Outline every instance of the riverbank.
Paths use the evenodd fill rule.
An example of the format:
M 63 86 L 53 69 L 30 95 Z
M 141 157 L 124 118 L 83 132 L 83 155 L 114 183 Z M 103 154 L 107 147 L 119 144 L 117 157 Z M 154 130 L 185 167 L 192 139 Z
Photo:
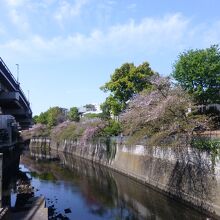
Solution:
M 31 139 L 31 148 L 35 148 L 38 152 L 37 153 L 43 155 L 43 152 L 48 152 L 48 156 L 51 150 L 73 154 L 74 155 L 101 164 L 126 175 L 146 185 L 150 186 L 158 191 L 162 192 L 175 199 L 193 206 L 200 211 L 212 214 L 214 217 L 219 218 L 220 214 L 220 165 L 218 157 L 213 158 L 213 155 L 207 152 L 197 150 L 197 149 L 178 147 L 180 148 L 158 147 L 147 147 L 142 145 L 126 146 L 125 142 L 121 139 L 98 139 L 91 142 L 82 143 L 76 140 L 66 140 L 59 142 L 54 142 L 49 139 L 38 139 Z
M 14 212 L 10 214 L 10 218 L 8 219 L 15 220 L 40 220 L 48 220 L 48 208 L 44 207 L 46 206 L 44 197 L 35 197 L 27 201 L 28 204 L 24 207 L 23 208 L 24 211 Z
M 43 196 L 41 195 L 36 196 L 35 194 L 38 189 L 33 187 L 30 183 L 31 178 L 27 172 L 22 172 L 19 168 L 20 154 L 17 150 L 13 152 L 12 149 L 8 154 L 4 153 L 1 157 L 4 159 L 2 164 L 3 170 L 3 177 L 1 183 L 2 187 L 1 196 L 1 202 L 0 219 L 5 220 L 13 219 L 20 220 L 30 220 L 28 219 L 37 220 L 39 219 L 44 220 L 48 220 L 48 210 L 46 207 L 46 202 Z M 8 161 L 7 163 L 3 163 L 6 161 Z

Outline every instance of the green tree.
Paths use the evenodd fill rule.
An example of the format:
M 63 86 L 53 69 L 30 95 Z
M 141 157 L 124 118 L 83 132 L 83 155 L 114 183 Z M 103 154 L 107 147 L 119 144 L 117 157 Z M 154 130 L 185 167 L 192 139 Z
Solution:
M 220 51 L 218 46 L 214 45 L 209 48 L 205 49 L 195 50 L 190 50 L 179 55 L 179 58 L 174 65 L 172 75 L 174 78 L 182 87 L 185 90 L 191 95 L 192 95 L 197 104 L 220 103 Z
M 74 107 L 70 108 L 70 110 L 68 114 L 68 116 L 69 120 L 78 122 L 80 120 L 78 108 L 77 107 Z
M 64 109 L 59 107 L 51 107 L 45 112 L 40 113 L 40 115 L 38 116 L 34 116 L 33 120 L 34 120 L 35 123 L 38 123 L 45 124 L 51 127 L 52 126 L 59 125 L 57 124 L 61 123 L 66 120 L 66 117 Z
M 124 106 L 124 104 L 122 103 L 111 95 L 110 96 L 106 98 L 105 102 L 100 106 L 103 113 L 104 118 L 108 119 L 109 117 L 110 119 L 111 115 L 115 116 L 119 115 L 122 110 L 123 110 Z
M 154 73 L 147 62 L 144 62 L 144 63 L 136 67 L 133 63 L 127 63 L 123 64 L 120 68 L 116 69 L 114 73 L 111 75 L 111 79 L 100 88 L 105 92 L 111 92 L 110 96 L 106 99 L 105 104 L 109 106 L 110 106 L 110 110 L 112 114 L 116 115 L 124 109 L 125 109 L 127 101 L 135 94 L 140 92 L 141 91 L 150 87 L 151 87 L 150 78 Z
M 122 130 L 122 128 L 120 122 L 113 120 L 109 120 L 108 123 L 108 125 L 103 129 L 102 134 L 104 136 L 116 136 L 120 134 Z
M 64 112 L 63 114 L 62 108 L 58 107 L 51 107 L 47 112 L 47 123 L 51 128 L 51 126 L 55 126 L 59 124 L 60 123 L 62 123 L 65 119 Z
M 40 113 L 40 115 L 36 118 L 36 122 L 42 124 L 47 124 L 48 122 L 48 113 L 47 112 L 44 112 Z
M 35 124 L 36 124 L 38 120 L 39 116 L 37 115 L 36 114 L 33 118 L 34 125 Z
M 108 103 L 107 101 L 106 101 L 102 103 L 100 107 L 102 111 L 101 116 L 101 118 L 106 119 L 107 119 L 107 120 L 111 118 L 111 107 Z
M 96 111 L 96 109 L 95 105 L 91 104 L 87 104 L 83 107 L 85 107 L 87 111 Z

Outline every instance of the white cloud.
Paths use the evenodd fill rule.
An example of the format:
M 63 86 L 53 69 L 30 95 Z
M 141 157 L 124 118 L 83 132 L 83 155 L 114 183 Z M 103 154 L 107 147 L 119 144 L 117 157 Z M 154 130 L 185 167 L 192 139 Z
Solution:
M 84 5 L 86 5 L 88 2 L 88 0 L 75 0 L 75 1 L 72 5 L 69 1 L 63 0 L 60 3 L 59 7 L 54 16 L 54 17 L 58 22 L 61 26 L 62 25 L 64 20 L 73 18 L 74 17 L 79 16 Z
M 0 45 L 0 47 L 1 49 L 6 51 L 12 55 L 15 53 L 17 56 L 17 53 L 24 55 L 25 55 L 29 56 L 30 54 L 29 46 L 25 42 L 18 39 L 14 40 L 13 40 L 6 43 L 2 45 Z
M 136 23 L 132 20 L 128 23 L 124 25 L 118 25 L 111 28 L 110 29 L 107 34 L 107 38 L 109 42 L 116 42 L 115 46 L 120 47 L 118 48 L 125 49 L 131 47 L 139 49 L 143 48 L 144 49 L 150 49 L 151 51 L 156 50 L 159 48 L 163 48 L 175 44 L 181 43 L 183 36 L 187 29 L 189 22 L 189 20 L 183 17 L 179 14 L 172 15 L 166 16 L 161 19 L 147 18 L 143 19 L 140 23 Z
M 5 0 L 8 5 L 14 7 L 20 6 L 24 4 L 25 0 Z
M 5 0 L 7 8 L 8 15 L 11 23 L 13 23 L 17 30 L 26 31 L 29 29 L 29 23 L 27 15 L 28 13 L 28 6 L 29 8 L 32 4 L 32 2 L 28 0 Z
M 211 27 L 205 26 L 202 28 L 193 27 L 191 21 L 180 14 L 174 14 L 159 18 L 146 18 L 138 23 L 132 20 L 127 23 L 110 27 L 107 31 L 95 30 L 88 35 L 78 33 L 64 37 L 58 36 L 50 39 L 46 39 L 38 35 L 34 35 L 24 40 L 15 40 L 0 46 L 0 49 L 10 50 L 12 54 L 15 50 L 17 55 L 19 54 L 44 60 L 49 58 L 54 59 L 81 58 L 87 56 L 104 56 L 107 54 L 110 56 L 125 56 L 128 54 L 149 54 L 169 53 L 169 51 L 173 51 L 177 54 L 183 50 L 196 45 L 205 46 L 209 46 L 220 41 L 220 27 L 220 21 Z
M 18 9 L 11 9 L 9 12 L 9 16 L 12 22 L 18 29 L 22 29 L 22 31 L 25 31 L 29 29 L 29 25 L 28 20 L 22 12 L 21 14 L 21 11 L 16 10 Z

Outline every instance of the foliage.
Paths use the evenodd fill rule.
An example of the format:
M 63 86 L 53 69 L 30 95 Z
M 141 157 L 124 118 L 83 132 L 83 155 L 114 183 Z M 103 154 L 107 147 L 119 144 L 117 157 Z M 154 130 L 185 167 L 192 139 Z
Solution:
M 36 136 L 47 136 L 56 141 L 60 141 L 66 139 L 73 140 L 77 139 L 84 143 L 93 138 L 103 136 L 108 136 L 117 135 L 121 130 L 120 124 L 114 120 L 106 121 L 101 118 L 102 114 L 87 114 L 82 120 L 78 121 L 79 117 L 78 113 L 78 109 L 75 107 L 71 108 L 68 117 L 72 116 L 72 120 L 77 118 L 77 121 L 72 121 L 68 120 L 55 124 L 55 123 L 59 117 L 58 110 L 56 106 L 55 108 L 51 108 L 47 111 L 40 115 L 46 116 L 45 125 L 39 124 L 35 125 L 33 129 L 29 130 L 24 136 L 28 137 Z M 49 123 L 51 118 L 55 120 L 52 127 Z M 37 117 L 37 121 L 40 116 Z
M 68 122 L 66 121 L 53 128 L 51 134 L 52 139 L 57 140 L 55 141 L 60 141 L 66 139 L 73 139 L 77 138 L 81 135 L 83 131 L 79 129 L 77 129 L 77 124 L 74 122 Z
M 118 135 L 121 131 L 121 127 L 120 123 L 113 120 L 111 120 L 107 122 L 97 118 L 95 118 L 95 119 L 77 122 L 69 122 L 67 121 L 60 124 L 52 129 L 51 134 L 51 138 L 54 140 L 58 141 L 67 139 L 70 140 L 79 139 L 82 144 L 87 142 L 87 141 L 97 137 L 110 136 L 114 136 Z
M 85 117 L 83 118 L 91 119 L 98 118 L 102 118 L 102 113 L 97 113 L 99 114 L 95 113 L 89 113 L 82 115 Z
M 40 114 L 40 115 L 36 117 L 35 115 L 35 117 L 36 123 L 45 124 L 49 123 L 48 122 L 47 120 L 48 114 L 47 112 L 43 112 L 41 113 Z
M 102 131 L 101 135 L 104 136 L 116 136 L 120 134 L 122 132 L 122 128 L 120 122 L 113 120 L 109 120 L 108 123 L 109 124 L 105 127 L 104 128 Z
M 96 121 L 89 122 L 87 123 L 80 139 L 81 143 L 86 143 L 87 141 L 99 136 L 100 136 L 101 131 L 102 131 L 105 126 L 105 124 L 101 119 L 97 119 Z
M 220 141 L 218 140 L 207 138 L 196 137 L 192 139 L 192 144 L 191 142 L 192 147 L 198 148 L 199 149 L 208 151 L 212 152 L 217 153 L 217 152 L 220 148 Z
M 96 109 L 95 105 L 91 104 L 87 104 L 83 107 L 85 107 L 87 111 L 96 111 Z
M 195 101 L 199 104 L 216 103 L 220 103 L 220 93 L 219 95 L 220 88 L 220 51 L 218 46 L 214 45 L 209 48 L 205 49 L 195 50 L 190 50 L 179 55 L 179 59 L 177 61 L 174 65 L 173 71 L 172 75 L 182 87 L 185 90 L 194 97 Z
M 59 141 L 67 139 L 68 140 L 72 140 L 77 139 L 84 143 L 88 140 L 92 139 L 94 137 L 98 137 L 103 129 L 106 125 L 107 124 L 100 119 L 96 118 L 97 119 L 89 120 L 85 121 L 75 122 L 66 121 L 54 127 L 51 132 L 51 138 L 54 140 Z
M 168 139 L 172 139 L 173 136 L 180 134 L 191 135 L 195 127 L 202 125 L 203 127 L 207 126 L 207 120 L 206 116 L 203 116 L 202 120 L 196 120 L 195 116 L 191 117 L 187 117 L 186 112 L 187 107 L 193 104 L 187 94 L 179 87 L 172 87 L 169 78 L 157 76 L 152 78 L 151 82 L 154 88 L 153 90 L 149 91 L 144 91 L 140 94 L 136 95 L 130 102 L 126 111 L 121 116 L 121 121 L 123 125 L 124 134 L 134 137 L 137 141 L 146 137 L 152 139 L 147 142 L 154 144 L 156 140 L 157 144 L 168 141 Z
M 111 115 L 117 116 L 125 107 L 125 104 L 122 104 L 116 99 L 111 95 L 110 96 L 106 98 L 105 102 L 101 104 L 101 107 L 100 105 L 103 115 L 102 113 L 103 118 L 110 119 Z
M 102 118 L 106 120 L 110 119 L 111 117 L 111 106 L 108 102 L 106 98 L 106 101 L 102 103 L 100 107 L 102 111 L 101 115 L 101 119 Z
M 48 137 L 50 134 L 50 130 L 46 125 L 40 124 L 35 124 L 33 127 L 28 130 L 24 130 L 21 132 L 21 136 L 23 140 L 27 140 L 32 138 L 35 137 Z
M 62 108 L 58 107 L 51 107 L 45 112 L 40 113 L 40 115 L 39 116 L 35 116 L 35 119 L 36 123 L 44 124 L 49 126 L 50 127 L 51 127 L 63 122 L 66 118 Z
M 80 120 L 78 108 L 77 107 L 74 107 L 70 108 L 70 110 L 68 114 L 68 116 L 69 120 L 78 122 Z
M 47 115 L 48 113 L 47 120 L 49 127 L 54 126 L 64 121 L 65 120 L 65 116 L 61 108 L 59 107 L 53 107 L 49 109 Z
M 40 116 L 36 115 L 33 117 L 33 120 L 34 124 L 37 124 L 38 118 Z
M 123 110 L 125 109 L 127 101 L 131 98 L 132 98 L 133 95 L 138 93 L 144 89 L 151 87 L 151 85 L 149 79 L 154 73 L 147 62 L 144 62 L 144 63 L 136 67 L 133 63 L 127 63 L 123 64 L 120 68 L 116 69 L 114 73 L 111 75 L 111 79 L 101 87 L 101 91 L 102 90 L 106 92 L 110 91 L 111 92 L 110 96 L 106 99 L 105 103 L 102 107 L 102 111 L 107 109 L 110 113 L 110 114 L 117 115 Z

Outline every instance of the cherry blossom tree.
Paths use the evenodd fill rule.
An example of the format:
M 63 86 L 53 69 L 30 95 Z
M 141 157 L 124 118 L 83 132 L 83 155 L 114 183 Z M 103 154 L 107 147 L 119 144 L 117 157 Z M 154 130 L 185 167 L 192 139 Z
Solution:
M 187 116 L 187 108 L 194 105 L 190 98 L 182 88 L 173 86 L 169 78 L 167 77 L 155 76 L 155 75 L 151 78 L 151 82 L 154 88 L 150 91 L 143 91 L 142 93 L 135 95 L 129 103 L 128 107 L 125 112 L 121 116 L 121 121 L 124 127 L 124 134 L 132 136 L 138 135 L 139 138 L 148 137 L 156 137 L 157 141 L 160 141 L 159 135 L 163 139 L 178 133 L 179 134 L 191 134 L 196 125 L 201 124 L 206 124 L 207 121 L 205 117 L 198 121 L 192 117 Z

